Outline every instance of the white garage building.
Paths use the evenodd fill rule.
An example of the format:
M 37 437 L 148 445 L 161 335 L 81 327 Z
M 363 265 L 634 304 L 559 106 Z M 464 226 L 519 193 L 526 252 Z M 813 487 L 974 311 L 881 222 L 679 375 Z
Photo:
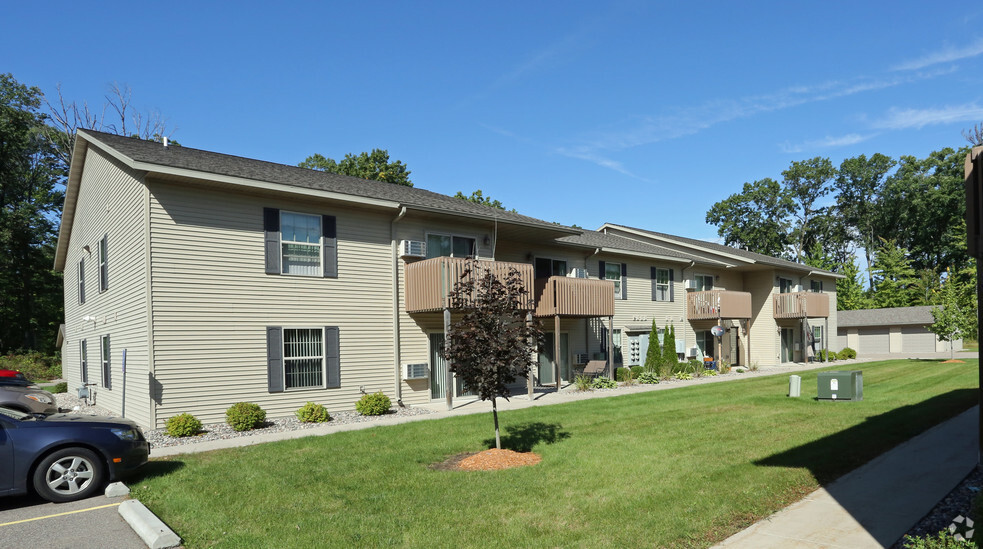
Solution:
M 910 307 L 838 311 L 838 326 L 837 349 L 849 347 L 857 351 L 858 355 L 891 354 L 911 355 L 921 353 L 946 352 L 950 350 L 949 342 L 938 341 L 936 335 L 927 329 L 935 321 L 931 313 L 932 306 Z M 962 350 L 962 340 L 956 340 L 952 343 L 955 351 Z

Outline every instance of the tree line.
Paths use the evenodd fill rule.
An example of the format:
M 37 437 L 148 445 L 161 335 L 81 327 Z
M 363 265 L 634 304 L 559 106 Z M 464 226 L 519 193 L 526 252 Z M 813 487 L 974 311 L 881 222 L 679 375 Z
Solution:
M 969 335 L 976 336 L 976 261 L 967 253 L 965 220 L 964 161 L 970 147 L 939 149 L 922 158 L 908 155 L 895 159 L 879 153 L 844 159 L 837 168 L 828 158 L 820 157 L 791 162 L 779 179 L 766 178 L 744 184 L 742 190 L 714 204 L 706 214 L 706 222 L 716 226 L 724 244 L 801 263 L 845 275 L 837 284 L 837 309 L 842 310 L 941 304 L 949 298 L 952 308 L 960 310 Z M 976 134 L 964 134 L 968 140 Z

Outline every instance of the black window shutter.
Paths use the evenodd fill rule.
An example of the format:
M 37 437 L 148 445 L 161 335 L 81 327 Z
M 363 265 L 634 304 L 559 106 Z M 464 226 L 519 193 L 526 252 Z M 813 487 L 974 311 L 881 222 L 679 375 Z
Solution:
M 603 280 L 604 278 L 605 280 L 605 262 L 603 261 L 599 261 L 599 278 Z
M 672 302 L 674 301 L 674 270 L 669 268 L 669 301 Z
M 283 392 L 284 388 L 283 372 L 282 341 L 282 327 L 267 327 L 268 384 L 268 392 L 275 393 Z
M 263 220 L 264 224 L 265 242 L 265 272 L 268 274 L 281 274 L 281 268 L 280 234 L 279 217 L 279 210 L 275 208 L 264 208 Z
M 111 370 L 111 351 L 110 338 L 107 336 L 103 338 L 103 343 L 105 346 L 105 350 L 101 350 L 103 356 L 99 359 L 105 358 L 105 362 L 103 365 L 103 384 L 106 389 L 112 389 Z
M 627 264 L 622 262 L 621 267 L 621 299 L 626 301 L 627 297 Z
M 328 326 L 324 328 L 325 332 L 325 359 L 327 374 L 326 373 L 327 388 L 336 388 L 341 386 L 340 377 L 340 356 L 339 327 Z
M 657 284 L 658 286 L 657 267 L 650 267 L 651 289 L 652 293 L 651 298 L 652 302 L 657 300 Z
M 84 305 L 85 301 L 85 261 L 83 257 L 78 264 L 79 298 L 79 303 Z
M 104 291 L 108 290 L 108 233 L 102 239 L 103 243 L 102 247 L 105 251 L 103 257 L 101 257 L 100 272 L 100 291 Z
M 322 215 L 323 265 L 323 276 L 327 278 L 338 278 L 337 255 L 337 243 L 336 220 L 335 216 Z

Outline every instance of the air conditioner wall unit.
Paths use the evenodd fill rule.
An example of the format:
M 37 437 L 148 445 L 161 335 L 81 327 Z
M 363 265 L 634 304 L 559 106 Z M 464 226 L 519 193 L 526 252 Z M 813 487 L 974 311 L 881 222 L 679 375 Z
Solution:
M 689 279 L 685 281 L 685 290 L 690 291 L 695 291 L 697 288 L 697 284 L 696 280 L 690 279 Z
M 580 278 L 584 279 L 588 278 L 588 274 L 586 269 L 582 268 L 573 268 L 568 276 L 568 277 L 575 278 Z
M 575 356 L 575 363 L 578 364 L 585 364 L 589 361 L 589 357 L 588 353 L 577 353 Z
M 402 257 L 426 257 L 426 243 L 422 241 L 408 240 L 400 240 L 399 255 Z
M 429 375 L 428 370 L 428 363 L 416 363 L 412 364 L 403 364 L 403 379 L 407 380 L 428 379 Z
M 694 348 L 689 348 L 687 355 L 689 357 L 694 357 L 698 356 L 700 351 L 698 347 L 692 347 Z

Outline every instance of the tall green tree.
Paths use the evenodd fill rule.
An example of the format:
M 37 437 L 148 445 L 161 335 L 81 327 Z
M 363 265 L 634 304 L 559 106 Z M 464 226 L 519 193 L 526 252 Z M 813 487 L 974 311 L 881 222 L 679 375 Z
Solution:
M 878 212 L 880 197 L 890 171 L 897 163 L 891 158 L 876 152 L 869 159 L 864 155 L 846 159 L 841 164 L 834 185 L 838 193 L 836 200 L 837 207 L 845 227 L 850 231 L 852 239 L 863 250 L 865 255 L 869 286 L 873 286 L 873 277 L 871 272 L 872 258 L 878 244 Z
M 659 365 L 663 358 L 660 342 L 658 336 L 658 332 L 655 320 L 653 318 L 651 330 L 649 334 L 648 346 L 644 363 L 645 370 L 651 372 L 655 372 L 659 370 Z
M 412 187 L 413 184 L 409 178 L 410 173 L 405 164 L 398 160 L 390 160 L 388 151 L 383 149 L 374 149 L 369 153 L 363 152 L 357 155 L 349 153 L 339 162 L 319 154 L 308 156 L 299 166 L 305 168 L 334 173 Z
M 57 236 L 56 220 L 60 212 L 64 196 L 60 186 L 66 174 L 59 160 L 57 149 L 49 138 L 46 115 L 40 111 L 44 96 L 39 89 L 21 84 L 10 74 L 0 74 L 0 353 L 22 349 L 50 352 L 54 350 L 54 339 L 63 315 L 61 277 L 53 271 L 54 249 Z
M 872 297 L 874 306 L 881 308 L 904 307 L 914 305 L 917 301 L 917 280 L 916 273 L 908 257 L 908 251 L 900 246 L 893 240 L 882 239 L 874 260 L 873 272 L 875 285 L 872 289 Z
M 667 364 L 667 368 L 670 372 L 676 369 L 678 362 L 678 356 L 676 351 L 674 326 L 670 323 L 666 327 L 664 331 L 663 348 L 663 361 Z
M 872 305 L 868 297 L 860 280 L 861 274 L 860 270 L 856 263 L 855 259 L 851 257 L 841 267 L 839 273 L 845 277 L 836 281 L 837 310 L 856 310 L 868 308 Z
M 724 240 L 724 244 L 776 257 L 789 258 L 788 250 L 790 242 L 790 219 L 794 206 L 794 199 L 774 179 L 766 178 L 750 183 L 744 183 L 742 191 L 714 204 L 706 215 L 706 222 L 717 226 L 718 233 Z
M 793 212 L 793 224 L 791 238 L 795 260 L 802 262 L 811 240 L 817 240 L 815 230 L 812 226 L 815 217 L 827 214 L 817 203 L 832 190 L 831 184 L 836 175 L 836 170 L 828 158 L 816 157 L 808 160 L 792 162 L 789 168 L 782 172 L 784 187 L 796 206 Z
M 948 272 L 946 277 L 941 286 L 939 304 L 931 309 L 934 322 L 927 328 L 937 335 L 938 341 L 950 342 L 950 356 L 954 359 L 954 349 L 951 343 L 955 340 L 963 338 L 968 331 L 967 312 L 961 307 L 957 278 Z
M 493 207 L 502 210 L 506 209 L 500 201 L 489 197 L 484 196 L 482 190 L 478 189 L 469 196 L 464 195 L 460 190 L 453 197 L 461 199 L 477 204 Z M 514 208 L 512 212 L 516 211 Z
M 518 378 L 527 376 L 529 371 L 536 363 L 533 352 L 544 342 L 543 334 L 537 324 L 525 321 L 528 311 L 523 308 L 528 292 L 523 285 L 520 273 L 514 267 L 501 279 L 489 269 L 482 268 L 479 261 L 469 260 L 461 279 L 456 283 L 451 294 L 451 301 L 464 310 L 460 319 L 452 324 L 443 355 L 450 364 L 450 370 L 459 378 L 467 389 L 476 393 L 481 400 L 491 400 L 494 420 L 496 448 L 501 448 L 496 399 L 510 397 L 508 385 Z

